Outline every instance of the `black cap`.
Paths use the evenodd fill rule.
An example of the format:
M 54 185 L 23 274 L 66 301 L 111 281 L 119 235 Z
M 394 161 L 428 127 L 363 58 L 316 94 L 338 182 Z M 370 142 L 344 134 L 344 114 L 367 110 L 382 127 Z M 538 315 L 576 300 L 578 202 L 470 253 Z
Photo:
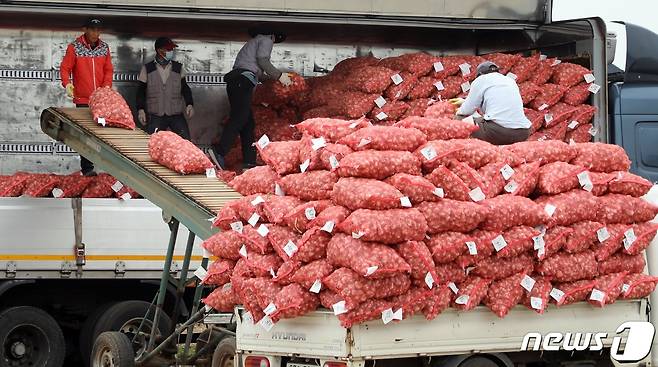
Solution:
M 176 43 L 173 42 L 170 38 L 166 37 L 159 37 L 155 42 L 155 49 L 159 49 L 162 48 L 168 50 L 172 50 L 177 47 L 178 47 Z
M 278 43 L 284 42 L 287 37 L 285 33 L 278 30 L 268 25 L 257 25 L 248 29 L 248 33 L 252 38 L 258 35 L 274 35 L 275 39 L 273 42 Z
M 89 28 L 101 28 L 103 25 L 102 21 L 100 19 L 91 17 L 93 18 L 88 18 L 85 22 L 83 26 Z

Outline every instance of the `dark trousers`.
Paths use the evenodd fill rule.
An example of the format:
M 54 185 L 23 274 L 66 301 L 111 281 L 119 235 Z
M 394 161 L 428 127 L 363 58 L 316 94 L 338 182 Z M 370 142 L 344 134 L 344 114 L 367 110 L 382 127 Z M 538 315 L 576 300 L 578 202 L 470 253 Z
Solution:
M 182 114 L 170 116 L 157 116 L 149 113 L 147 122 L 146 131 L 148 134 L 152 134 L 157 131 L 169 130 L 177 134 L 185 139 L 190 140 L 190 134 L 188 125 L 186 120 Z
M 256 162 L 256 150 L 253 145 L 254 141 L 254 132 L 255 124 L 251 104 L 254 85 L 248 78 L 240 74 L 229 77 L 230 72 L 227 76 L 227 90 L 230 106 L 230 111 L 229 120 L 222 133 L 219 144 L 213 147 L 219 155 L 225 156 L 231 149 L 238 135 L 240 136 L 243 158 L 243 166 L 248 167 L 255 166 Z
M 486 141 L 495 145 L 506 145 L 527 140 L 530 134 L 530 129 L 518 128 L 505 128 L 492 121 L 482 120 L 475 120 L 480 129 L 471 134 L 471 137 Z
M 80 162 L 81 172 L 83 173 L 90 172 L 94 170 L 94 163 L 82 156 L 80 156 Z M 89 107 L 89 105 L 87 104 L 76 104 L 76 107 L 80 108 Z

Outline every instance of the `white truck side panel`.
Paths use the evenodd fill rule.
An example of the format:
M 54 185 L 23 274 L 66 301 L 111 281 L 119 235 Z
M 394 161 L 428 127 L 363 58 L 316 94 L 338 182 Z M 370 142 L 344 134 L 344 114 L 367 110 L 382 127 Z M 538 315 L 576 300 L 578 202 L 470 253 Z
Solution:
M 144 276 L 158 278 L 161 273 L 170 234 L 169 227 L 164 223 L 160 209 L 144 199 L 124 201 L 116 199 L 83 199 L 82 230 L 82 241 L 85 245 L 86 264 L 83 268 L 83 277 L 113 277 L 119 261 L 125 271 L 122 277 Z M 34 198 L 1 198 L 0 203 L 0 229 L 3 235 L 0 239 L 0 275 L 10 267 L 15 267 L 15 278 L 58 277 L 64 263 L 75 266 L 73 212 L 71 199 Z M 171 268 L 180 269 L 188 233 L 185 227 L 179 226 L 175 263 Z M 200 238 L 195 241 L 192 271 L 198 266 L 201 257 Z

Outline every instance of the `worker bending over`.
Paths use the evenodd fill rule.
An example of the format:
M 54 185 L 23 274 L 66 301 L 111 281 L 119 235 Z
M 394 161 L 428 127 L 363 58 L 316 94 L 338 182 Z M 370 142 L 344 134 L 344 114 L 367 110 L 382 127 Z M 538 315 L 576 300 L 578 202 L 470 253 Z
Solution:
M 113 69 L 109 46 L 99 38 L 102 25 L 101 19 L 89 18 L 83 26 L 84 34 L 68 45 L 65 55 L 60 65 L 60 72 L 63 86 L 68 97 L 72 98 L 77 107 L 88 107 L 90 95 L 99 87 L 112 87 Z M 92 162 L 81 156 L 81 173 L 86 176 L 95 176 L 94 166 Z M 71 81 L 71 74 L 74 79 Z
M 138 119 L 142 125 L 146 127 L 146 132 L 151 134 L 158 130 L 169 130 L 186 139 L 190 140 L 190 134 L 186 117 L 191 119 L 194 114 L 192 91 L 186 81 L 183 65 L 173 60 L 174 50 L 177 46 L 170 38 L 160 37 L 155 42 L 155 56 L 154 60 L 142 66 L 138 79 L 137 103 Z
M 468 96 L 465 100 L 457 101 L 461 105 L 457 112 L 457 118 L 462 119 L 473 114 L 478 108 L 481 112 L 483 118 L 474 120 L 479 127 L 478 131 L 474 132 L 471 137 L 483 140 L 496 145 L 510 144 L 527 140 L 530 134 L 531 123 L 524 114 L 522 100 L 518 86 L 512 78 L 500 74 L 498 66 L 492 62 L 486 61 L 477 66 L 477 78 L 472 82 Z
M 243 168 L 247 169 L 256 165 L 256 151 L 253 145 L 255 123 L 251 107 L 252 93 L 259 80 L 266 75 L 270 78 L 277 80 L 287 87 L 292 84 L 289 73 L 282 72 L 272 65 L 270 59 L 274 43 L 284 42 L 286 35 L 267 27 L 256 27 L 249 30 L 249 34 L 252 38 L 244 45 L 238 53 L 231 72 L 227 73 L 224 77 L 230 106 L 229 120 L 222 133 L 219 144 L 214 145 L 210 155 L 217 165 L 224 168 L 224 156 L 230 151 L 238 135 L 240 136 L 243 158 Z

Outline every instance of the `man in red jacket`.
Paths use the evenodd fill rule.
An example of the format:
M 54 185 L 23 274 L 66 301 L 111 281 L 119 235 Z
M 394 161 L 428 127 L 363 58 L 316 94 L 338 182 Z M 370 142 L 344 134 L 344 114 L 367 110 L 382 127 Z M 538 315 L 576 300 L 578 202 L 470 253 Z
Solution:
M 68 97 L 72 98 L 77 107 L 88 107 L 89 97 L 96 88 L 112 86 L 113 69 L 110 50 L 108 44 L 100 40 L 101 20 L 94 18 L 89 18 L 83 27 L 84 33 L 69 45 L 60 66 L 62 84 L 66 91 Z M 94 167 L 91 161 L 81 157 L 81 170 L 84 175 L 95 175 Z M 71 82 L 71 73 L 74 78 Z

